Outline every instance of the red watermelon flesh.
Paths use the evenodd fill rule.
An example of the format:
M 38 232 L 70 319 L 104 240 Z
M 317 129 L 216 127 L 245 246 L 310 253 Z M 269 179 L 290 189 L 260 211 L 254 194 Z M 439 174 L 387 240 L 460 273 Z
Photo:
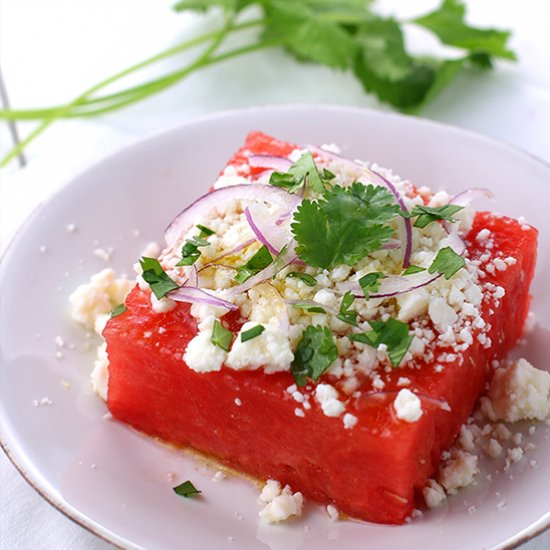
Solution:
M 474 334 L 474 343 L 439 370 L 435 361 L 416 368 L 404 366 L 389 373 L 384 392 L 373 393 L 371 380 L 365 379 L 358 391 L 346 403 L 346 410 L 359 419 L 353 429 L 345 429 L 342 419 L 325 416 L 313 398 L 304 418 L 295 415 L 297 403 L 285 389 L 294 383 L 290 373 L 265 374 L 261 371 L 236 371 L 224 367 L 220 372 L 197 373 L 187 367 L 182 358 L 187 344 L 198 330 L 188 304 L 180 304 L 170 312 L 158 314 L 151 310 L 149 294 L 135 287 L 126 300 L 127 312 L 110 320 L 104 332 L 109 358 L 108 406 L 114 417 L 145 433 L 176 445 L 190 447 L 217 458 L 220 462 L 261 479 L 276 479 L 320 503 L 333 503 L 343 512 L 357 518 L 379 523 L 401 524 L 409 517 L 415 505 L 415 493 L 436 470 L 442 450 L 450 446 L 491 376 L 490 362 L 505 356 L 521 335 L 530 300 L 528 291 L 535 265 L 537 232 L 511 219 L 483 212 L 477 214 L 467 241 L 469 258 L 475 259 L 486 252 L 475 238 L 481 229 L 488 228 L 495 243 L 490 255 L 516 258 L 517 262 L 504 271 L 487 274 L 484 280 L 506 289 L 497 309 L 491 300 L 483 302 L 482 317 L 492 327 L 488 334 L 492 344 L 484 348 Z M 396 380 L 405 376 L 412 381 L 408 387 L 421 397 L 424 414 L 417 422 L 410 423 L 397 419 L 392 403 L 400 388 Z M 248 152 L 287 155 L 294 147 L 259 133 L 252 133 L 243 148 L 230 160 L 233 165 L 244 164 Z M 453 351 L 439 345 L 436 355 Z M 228 323 L 237 329 L 237 315 Z M 326 375 L 322 381 L 337 384 Z M 304 393 L 315 393 L 312 384 Z M 440 406 L 442 402 L 448 403 L 450 410 Z

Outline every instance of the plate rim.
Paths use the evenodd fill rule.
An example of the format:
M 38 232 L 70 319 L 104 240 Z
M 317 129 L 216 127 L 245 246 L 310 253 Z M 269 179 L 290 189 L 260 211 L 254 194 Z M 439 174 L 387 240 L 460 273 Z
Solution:
M 359 114 L 383 118 L 393 118 L 429 127 L 433 127 L 482 142 L 513 154 L 539 166 L 550 173 L 550 162 L 522 148 L 479 132 L 439 121 L 411 115 L 365 107 L 335 104 L 286 103 L 282 104 L 256 105 L 247 107 L 222 110 L 195 117 L 190 120 L 169 125 L 132 140 L 99 159 L 90 160 L 70 175 L 63 178 L 55 190 L 48 194 L 44 200 L 37 204 L 15 231 L 0 255 L 0 270 L 4 266 L 6 258 L 17 240 L 51 199 L 64 191 L 88 172 L 118 156 L 179 131 L 222 119 L 228 119 L 251 113 L 264 113 L 281 111 L 290 112 L 308 111 L 313 112 L 332 111 L 336 113 Z M 118 535 L 80 512 L 72 506 L 58 500 L 54 494 L 49 494 L 47 484 L 41 484 L 37 477 L 23 467 L 17 460 L 10 449 L 8 434 L 12 435 L 3 422 L 0 431 L 0 447 L 8 459 L 23 478 L 46 502 L 70 520 L 102 540 L 123 550 L 142 547 L 128 541 L 122 541 Z M 492 550 L 512 550 L 550 529 L 550 510 L 522 531 L 494 546 Z M 0 418 L 8 418 L 7 411 L 0 399 Z

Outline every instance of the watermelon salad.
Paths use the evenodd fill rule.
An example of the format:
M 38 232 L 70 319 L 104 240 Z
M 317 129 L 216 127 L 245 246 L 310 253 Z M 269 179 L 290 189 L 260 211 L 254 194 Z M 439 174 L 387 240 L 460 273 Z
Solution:
M 253 131 L 223 170 L 209 192 L 182 211 L 166 228 L 164 249 L 152 242 L 135 266 L 137 281 L 118 276 L 109 268 L 95 275 L 72 294 L 73 318 L 103 335 L 91 381 L 114 417 L 147 434 L 179 446 L 190 447 L 217 459 L 220 464 L 263 480 L 261 521 L 278 522 L 300 514 L 304 497 L 325 505 L 330 519 L 348 516 L 378 523 L 401 524 L 476 480 L 479 453 L 504 457 L 508 469 L 530 450 L 514 433 L 510 423 L 526 419 L 542 421 L 550 417 L 550 375 L 522 359 L 511 362 L 505 358 L 524 333 L 530 305 L 529 286 L 535 270 L 537 231 L 524 221 L 473 209 L 475 199 L 492 196 L 486 189 L 469 189 L 455 196 L 409 182 L 376 164 L 343 158 L 336 146 L 299 146 Z M 189 480 L 174 490 L 185 497 L 199 492 Z

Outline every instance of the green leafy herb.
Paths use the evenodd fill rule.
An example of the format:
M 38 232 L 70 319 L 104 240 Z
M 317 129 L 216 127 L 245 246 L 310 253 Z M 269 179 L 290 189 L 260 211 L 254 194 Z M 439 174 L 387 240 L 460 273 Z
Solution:
M 316 193 L 322 193 L 325 189 L 327 183 L 335 176 L 329 172 L 332 177 L 326 178 L 324 173 L 320 173 L 310 152 L 306 152 L 291 166 L 287 172 L 273 172 L 270 177 L 269 183 L 274 186 L 281 187 L 292 193 L 296 193 L 302 186 L 306 184 Z
M 228 352 L 230 348 L 234 336 L 232 332 L 227 329 L 216 319 L 214 322 L 211 339 L 212 344 L 213 344 Z
M 428 269 L 428 273 L 440 273 L 444 275 L 445 279 L 449 279 L 458 271 L 465 266 L 465 261 L 463 257 L 458 254 L 450 247 L 443 247 L 438 253 Z
M 258 336 L 262 333 L 264 332 L 265 328 L 263 325 L 257 325 L 241 333 L 241 342 L 245 342 L 250 340 Z
M 317 303 L 301 302 L 297 302 L 293 304 L 293 308 L 299 309 L 312 313 L 326 313 L 326 311 L 322 306 L 315 304 Z
M 405 276 L 410 275 L 424 271 L 426 269 L 415 265 L 410 265 L 407 269 L 403 271 L 403 275 Z
M 368 300 L 371 292 L 377 292 L 379 289 L 380 279 L 386 276 L 382 273 L 378 272 L 373 272 L 365 275 L 359 279 L 359 283 L 366 299 Z
M 355 181 L 351 186 L 345 188 L 335 185 L 325 191 L 322 197 L 318 201 L 303 200 L 294 216 L 294 222 L 291 227 L 298 244 L 296 250 L 300 258 L 309 265 L 328 269 L 341 264 L 354 265 L 369 253 L 378 249 L 393 235 L 393 230 L 389 223 L 396 215 L 400 209 L 394 201 L 393 195 L 383 187 L 366 186 Z
M 215 231 L 203 225 L 199 224 L 195 225 L 200 231 L 200 237 L 202 238 L 210 236 L 215 234 Z
M 193 265 L 197 261 L 201 254 L 199 250 L 200 247 L 204 247 L 210 244 L 205 238 L 200 236 L 198 237 L 194 237 L 190 239 L 186 239 L 185 243 L 182 247 L 182 259 L 175 265 L 180 266 L 184 266 Z M 201 233 L 202 235 L 202 228 Z
M 266 268 L 273 262 L 273 258 L 265 245 L 262 246 L 244 265 L 239 267 L 235 280 L 240 284 L 241 284 L 254 275 Z
M 307 286 L 314 287 L 317 283 L 316 279 L 312 276 L 306 273 L 300 272 L 291 272 L 287 274 L 287 277 L 294 278 L 296 278 L 300 280 L 306 284 Z
M 188 480 L 173 488 L 173 491 L 180 496 L 187 498 L 192 497 L 203 492 L 197 489 L 196 489 L 191 481 Z
M 407 324 L 390 317 L 386 322 L 378 321 L 368 321 L 373 330 L 366 332 L 349 335 L 350 340 L 360 342 L 376 348 L 383 344 L 387 346 L 387 352 L 391 362 L 394 367 L 398 366 L 408 350 L 412 341 L 415 336 L 409 334 L 409 327 Z
M 380 100 L 404 111 L 417 111 L 436 96 L 463 68 L 491 69 L 493 58 L 515 59 L 514 53 L 507 47 L 510 32 L 472 27 L 465 22 L 465 6 L 460 0 L 444 0 L 434 12 L 412 19 L 400 20 L 378 14 L 370 0 L 301 0 L 297 3 L 286 0 L 180 0 L 174 6 L 177 11 L 193 10 L 203 12 L 215 8 L 224 12 L 224 24 L 219 26 L 220 17 L 211 17 L 217 28 L 173 46 L 93 85 L 67 104 L 38 109 L 16 110 L 5 109 L 0 111 L 0 120 L 39 120 L 40 125 L 4 158 L 2 165 L 17 157 L 25 148 L 54 122 L 62 118 L 89 117 L 111 112 L 143 100 L 172 86 L 194 73 L 222 62 L 267 48 L 282 47 L 300 62 L 317 63 L 334 69 L 351 70 L 366 90 L 376 94 Z M 404 23 L 419 26 L 431 32 L 441 42 L 462 50 L 463 55 L 457 59 L 414 56 L 407 49 L 403 36 Z M 120 89 L 114 93 L 105 92 L 106 88 L 146 68 L 201 45 L 206 46 L 195 58 L 165 74 Z M 249 34 L 235 46 L 228 45 L 233 34 L 247 29 L 256 29 L 261 32 Z M 255 18 L 241 14 L 242 10 L 253 5 L 259 15 Z
M 357 327 L 357 317 L 358 313 L 350 308 L 355 299 L 352 293 L 348 291 L 343 297 L 342 300 L 337 318 L 346 323 Z
M 145 257 L 140 258 L 140 264 L 143 271 L 142 277 L 149 285 L 156 298 L 160 300 L 170 292 L 179 288 L 179 287 L 166 273 L 157 259 Z
M 441 220 L 452 222 L 456 221 L 452 217 L 453 215 L 465 207 L 449 204 L 448 204 L 440 207 L 431 207 L 420 205 L 416 205 L 410 213 L 410 217 L 418 216 L 415 222 L 414 226 L 420 228 L 424 228 L 430 223 Z
M 128 308 L 123 304 L 125 303 L 121 303 L 113 308 L 110 313 L 110 317 L 111 319 L 120 315 L 127 311 Z
M 332 332 L 326 327 L 310 325 L 306 328 L 296 349 L 294 359 L 291 365 L 291 371 L 295 381 L 298 386 L 304 386 L 307 382 L 308 378 L 315 381 L 325 372 L 338 357 L 338 350 L 336 346 Z

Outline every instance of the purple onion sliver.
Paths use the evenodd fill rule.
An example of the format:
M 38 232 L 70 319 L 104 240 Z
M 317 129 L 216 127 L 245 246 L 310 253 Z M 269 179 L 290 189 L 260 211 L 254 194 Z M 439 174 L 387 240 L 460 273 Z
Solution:
M 169 293 L 168 295 L 171 299 L 179 302 L 194 303 L 201 303 L 226 308 L 230 310 L 235 310 L 239 308 L 236 305 L 212 295 L 196 287 L 182 287 Z
M 271 254 L 277 256 L 280 251 L 273 247 L 271 244 L 262 233 L 254 221 L 251 213 L 249 208 L 247 207 L 244 212 L 250 227 L 260 242 L 267 247 Z
M 250 155 L 248 158 L 248 162 L 251 167 L 258 167 L 262 168 L 271 169 L 282 172 L 287 172 L 290 167 L 292 166 L 292 162 L 288 158 L 279 156 L 258 154 L 256 155 Z

